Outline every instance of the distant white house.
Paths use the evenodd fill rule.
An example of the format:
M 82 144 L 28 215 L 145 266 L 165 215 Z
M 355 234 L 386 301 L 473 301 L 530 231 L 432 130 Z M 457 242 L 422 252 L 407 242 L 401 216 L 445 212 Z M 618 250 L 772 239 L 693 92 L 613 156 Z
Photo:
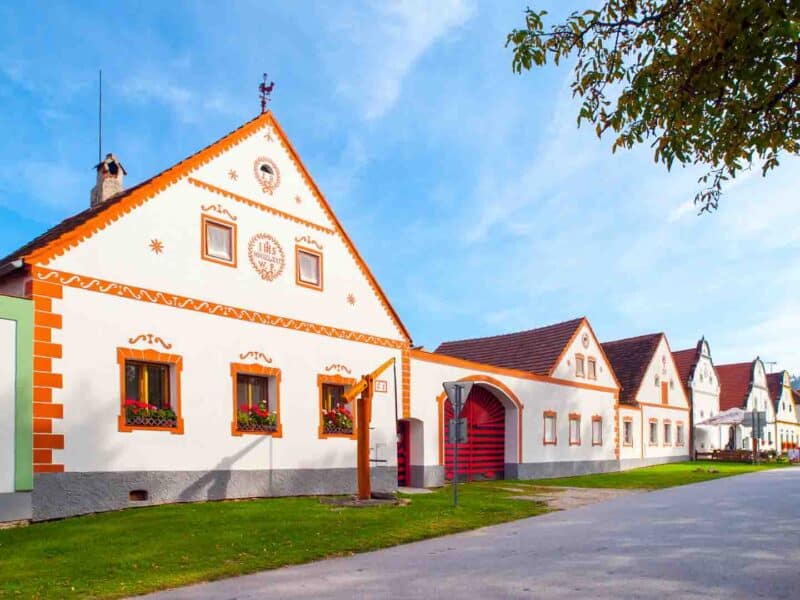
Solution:
M 776 415 L 776 436 L 778 447 L 782 452 L 795 447 L 800 441 L 800 425 L 797 414 L 797 407 L 795 403 L 795 394 L 792 389 L 790 375 L 786 370 L 767 375 L 768 388 Z
M 703 423 L 720 412 L 720 387 L 719 378 L 711 356 L 709 344 L 705 338 L 701 338 L 695 347 L 673 352 L 673 357 L 679 372 L 681 383 L 685 388 L 692 407 L 691 418 L 691 442 L 692 454 L 710 452 L 716 449 L 724 448 L 727 442 L 727 437 L 723 437 L 723 428 L 727 432 L 727 426 L 719 425 L 708 425 Z
M 720 398 L 720 410 L 738 408 L 748 411 L 757 411 L 765 413 L 766 420 L 759 446 L 762 451 L 774 450 L 778 448 L 775 432 L 776 417 L 773 403 L 770 397 L 764 365 L 759 357 L 751 362 L 717 365 L 716 369 L 720 380 L 721 389 Z M 752 450 L 754 445 L 752 427 L 743 424 L 727 426 L 728 439 L 725 443 L 725 448 Z

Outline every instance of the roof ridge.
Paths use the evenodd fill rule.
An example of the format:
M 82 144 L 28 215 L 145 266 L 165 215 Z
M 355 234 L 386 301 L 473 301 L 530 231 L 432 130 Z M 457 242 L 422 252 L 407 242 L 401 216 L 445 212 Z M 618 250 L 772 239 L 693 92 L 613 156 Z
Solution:
M 650 338 L 658 337 L 667 335 L 663 332 L 655 332 L 653 333 L 643 334 L 635 336 L 602 342 L 602 345 L 610 345 L 623 343 L 628 342 L 639 341 Z
M 587 318 L 584 316 L 566 320 L 534 328 L 529 329 L 486 336 L 448 340 L 441 342 L 438 347 L 440 347 L 445 344 L 456 343 L 460 343 L 474 341 L 483 341 L 529 333 L 563 325 L 574 322 L 576 323 L 581 322 Z

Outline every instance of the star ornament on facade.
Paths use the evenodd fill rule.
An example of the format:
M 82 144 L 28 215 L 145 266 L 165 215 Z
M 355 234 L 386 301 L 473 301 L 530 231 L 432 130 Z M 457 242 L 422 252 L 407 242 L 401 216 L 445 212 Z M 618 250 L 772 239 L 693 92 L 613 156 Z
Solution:
M 356 298 L 354 294 L 353 293 L 349 293 L 346 298 L 349 305 L 354 306 L 356 302 Z
M 149 247 L 151 251 L 157 255 L 161 254 L 164 249 L 164 243 L 159 240 L 154 238 L 150 242 Z
M 233 181 L 237 181 L 238 179 L 238 174 L 236 170 L 232 169 L 228 171 L 228 175 L 231 180 Z
M 264 135 L 264 139 L 270 142 L 274 141 L 274 138 L 271 131 L 266 131 L 268 132 Z
M 299 195 L 295 195 L 294 199 L 296 203 L 297 204 L 301 204 L 302 200 L 300 196 Z

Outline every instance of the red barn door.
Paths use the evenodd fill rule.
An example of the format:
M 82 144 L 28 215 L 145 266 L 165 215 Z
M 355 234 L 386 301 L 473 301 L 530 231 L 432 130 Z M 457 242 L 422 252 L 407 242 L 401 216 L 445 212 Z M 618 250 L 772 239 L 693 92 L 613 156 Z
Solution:
M 410 486 L 410 421 L 397 421 L 397 455 L 398 477 L 398 486 Z
M 501 479 L 504 474 L 505 452 L 505 410 L 503 406 L 490 391 L 476 385 L 472 389 L 461 413 L 461 417 L 468 419 L 468 442 L 458 446 L 459 462 L 459 481 L 491 479 Z M 446 434 L 449 422 L 453 417 L 453 408 L 449 401 L 445 400 L 444 430 L 445 434 L 445 477 L 452 481 L 454 445 L 447 442 Z

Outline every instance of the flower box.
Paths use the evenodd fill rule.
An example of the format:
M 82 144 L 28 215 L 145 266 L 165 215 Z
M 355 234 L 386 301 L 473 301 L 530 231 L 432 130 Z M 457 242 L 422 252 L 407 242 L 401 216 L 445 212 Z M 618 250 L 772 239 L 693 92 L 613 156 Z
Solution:
M 141 427 L 168 428 L 172 429 L 177 427 L 177 416 L 175 412 L 168 408 L 162 408 L 143 402 L 135 400 L 127 400 L 125 403 L 125 424 L 129 426 Z
M 353 431 L 353 417 L 351 412 L 344 406 L 338 406 L 330 410 L 322 410 L 323 428 L 324 434 L 337 434 L 352 435 Z
M 278 431 L 278 424 L 277 413 L 271 412 L 266 408 L 257 405 L 251 406 L 242 405 L 237 412 L 237 420 L 236 427 L 239 432 L 271 433 Z

